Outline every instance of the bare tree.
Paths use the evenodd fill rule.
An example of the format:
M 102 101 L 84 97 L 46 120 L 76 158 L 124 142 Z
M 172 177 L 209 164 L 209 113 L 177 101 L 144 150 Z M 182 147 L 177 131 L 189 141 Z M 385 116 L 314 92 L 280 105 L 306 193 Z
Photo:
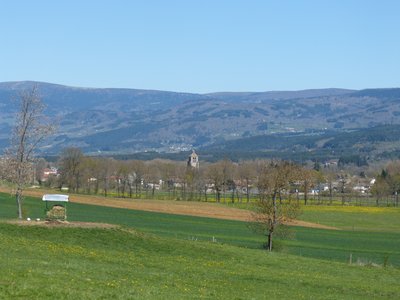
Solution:
M 388 202 L 388 198 L 390 195 L 395 197 L 394 205 L 398 206 L 399 202 L 399 198 L 398 194 L 400 191 L 400 161 L 393 161 L 388 164 L 386 168 L 382 169 L 381 174 L 377 175 L 376 180 L 374 184 L 371 189 L 371 193 L 376 197 L 376 205 L 379 206 L 381 201 L 386 198 Z
M 385 177 L 381 175 L 382 176 L 378 176 L 374 184 L 371 189 L 371 193 L 376 197 L 376 206 L 379 206 L 380 202 L 382 201 L 384 197 L 387 197 L 390 193 L 390 187 L 386 180 L 385 181 Z
M 250 185 L 255 178 L 256 176 L 256 163 L 253 161 L 244 161 L 239 164 L 238 173 L 241 191 L 244 189 L 246 193 L 246 198 L 248 204 L 250 201 Z
M 103 191 L 105 198 L 106 196 L 107 198 L 111 183 L 111 178 L 114 177 L 115 179 L 116 161 L 112 158 L 105 158 L 100 160 L 100 169 L 99 176 L 98 180 L 100 180 Z
M 42 179 L 44 170 L 48 165 L 48 164 L 45 159 L 41 158 L 40 158 L 36 160 L 35 165 L 35 169 L 34 174 L 35 172 L 35 177 L 34 179 L 41 185 L 43 184 Z
M 304 194 L 304 205 L 307 205 L 308 203 L 308 195 L 313 185 L 315 177 L 316 177 L 316 172 L 315 170 L 311 170 L 305 169 L 303 167 L 301 174 L 301 186 L 303 190 Z
M 41 142 L 53 132 L 55 128 L 50 122 L 47 122 L 43 112 L 45 107 L 41 100 L 37 87 L 35 86 L 30 89 L 21 92 L 18 98 L 18 110 L 16 115 L 16 119 L 12 135 L 10 147 L 6 151 L 6 156 L 7 164 L 9 168 L 8 172 L 9 178 L 15 186 L 15 194 L 18 211 L 18 218 L 22 219 L 23 192 L 25 185 L 29 182 L 31 174 L 34 154 Z
M 163 182 L 164 187 L 167 191 L 170 199 L 171 189 L 173 192 L 173 196 L 175 196 L 175 192 L 177 173 L 177 168 L 176 164 L 170 161 L 166 162 L 164 162 L 159 164 L 161 178 Z
M 335 181 L 337 177 L 337 172 L 339 171 L 335 168 L 327 167 L 329 168 L 324 169 L 324 173 L 327 184 L 329 195 L 329 205 L 332 205 L 333 201 L 333 195 L 336 187 L 335 185 Z
M 395 205 L 399 207 L 399 203 L 400 183 L 400 160 L 395 160 L 397 161 L 393 161 L 387 166 L 387 170 L 388 176 L 387 181 L 390 187 L 391 193 L 391 194 L 395 196 Z
M 226 160 L 224 161 L 220 161 L 209 165 L 207 169 L 207 173 L 206 175 L 209 179 L 212 185 L 216 195 L 216 202 L 220 202 L 221 196 L 221 192 L 224 191 L 224 186 L 226 179 L 227 172 L 226 171 L 226 164 L 227 166 Z
M 81 184 L 81 180 L 83 173 L 82 166 L 81 166 L 84 158 L 83 154 L 79 148 L 70 147 L 63 150 L 60 159 L 59 163 L 61 171 L 61 181 L 60 188 L 62 188 L 63 183 L 67 183 L 68 187 L 71 191 L 78 192 L 79 188 Z
M 292 201 L 290 197 L 283 199 L 281 197 L 279 202 L 277 198 L 284 194 L 288 195 L 291 182 L 299 178 L 298 167 L 288 162 L 273 162 L 267 163 L 266 162 L 259 175 L 258 187 L 260 195 L 260 199 L 256 204 L 256 210 L 253 216 L 253 220 L 254 228 L 263 232 L 268 238 L 266 248 L 270 251 L 272 251 L 272 247 L 273 237 L 279 226 L 285 222 L 296 218 L 300 211 L 298 201 Z

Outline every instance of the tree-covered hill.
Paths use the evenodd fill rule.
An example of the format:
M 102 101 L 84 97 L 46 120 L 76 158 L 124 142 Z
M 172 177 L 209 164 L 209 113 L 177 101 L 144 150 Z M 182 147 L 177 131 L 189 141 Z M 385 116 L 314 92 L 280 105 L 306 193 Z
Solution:
M 237 152 L 238 150 L 255 152 L 278 151 L 284 154 L 317 151 L 342 151 L 353 152 L 352 148 L 361 148 L 368 153 L 378 148 L 384 148 L 391 142 L 393 147 L 385 150 L 391 152 L 399 150 L 396 144 L 396 128 L 387 125 L 400 125 L 400 89 L 370 89 L 358 91 L 339 89 L 329 89 L 294 91 L 195 94 L 133 89 L 102 89 L 69 87 L 60 85 L 36 82 L 9 82 L 0 84 L 0 148 L 6 147 L 14 120 L 15 104 L 12 100 L 24 89 L 37 85 L 47 107 L 47 114 L 59 125 L 57 134 L 42 149 L 45 154 L 57 154 L 63 148 L 70 146 L 80 147 L 85 153 L 118 154 L 122 155 L 142 152 L 177 153 L 195 148 L 214 152 L 226 150 Z M 352 145 L 353 140 L 357 140 L 362 144 L 360 147 Z M 383 143 L 385 147 L 376 146 Z

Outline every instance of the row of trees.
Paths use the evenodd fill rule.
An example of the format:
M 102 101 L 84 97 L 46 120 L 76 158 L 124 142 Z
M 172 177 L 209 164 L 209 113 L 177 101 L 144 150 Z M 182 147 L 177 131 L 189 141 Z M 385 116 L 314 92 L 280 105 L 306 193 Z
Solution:
M 209 201 L 211 197 L 218 202 L 249 202 L 253 198 L 259 198 L 262 194 L 263 187 L 260 181 L 263 171 L 270 161 L 262 160 L 243 161 L 236 163 L 226 159 L 213 163 L 202 162 L 201 169 L 189 168 L 183 160 L 179 162 L 159 159 L 150 161 L 130 160 L 117 160 L 110 158 L 86 156 L 77 148 L 67 148 L 61 153 L 59 161 L 55 164 L 58 168 L 60 175 L 49 178 L 43 184 L 50 187 L 67 188 L 71 191 L 77 193 L 112 195 L 123 197 L 139 198 L 144 197 L 156 197 L 168 199 Z M 398 204 L 397 195 L 400 189 L 400 163 L 392 162 L 378 175 L 375 184 L 373 178 L 365 175 L 366 171 L 356 168 L 352 170 L 345 170 L 332 166 L 315 169 L 313 165 L 303 166 L 292 164 L 291 173 L 299 175 L 285 192 L 285 197 L 289 196 L 303 201 L 306 206 L 310 200 L 319 204 L 326 203 L 331 204 L 335 201 L 343 205 L 347 203 L 371 205 L 380 205 L 385 204 L 384 200 L 390 199 L 391 203 Z M 37 173 L 39 183 L 41 170 L 49 164 L 42 159 L 37 165 Z M 283 196 L 278 194 L 279 199 Z
M 121 161 L 110 158 L 103 158 L 86 156 L 77 148 L 67 148 L 62 153 L 58 162 L 59 176 L 48 179 L 44 184 L 59 188 L 68 187 L 70 191 L 77 193 L 98 194 L 108 195 L 115 194 L 120 197 L 140 197 L 144 192 L 148 198 L 155 195 L 156 190 L 160 190 L 165 197 L 186 200 L 200 200 L 207 201 L 212 193 L 217 202 L 226 201 L 244 201 L 249 202 L 252 194 L 262 195 L 271 161 L 259 160 L 235 163 L 225 159 L 214 163 L 203 163 L 200 169 L 189 167 L 183 162 L 178 162 L 162 160 L 144 161 L 133 160 Z M 310 189 L 314 186 L 319 177 L 319 172 L 290 163 L 291 183 L 285 190 L 286 195 L 297 195 L 301 192 L 305 203 L 307 204 Z M 44 161 L 38 165 L 37 175 L 46 166 Z M 282 198 L 283 190 L 279 190 L 278 198 Z

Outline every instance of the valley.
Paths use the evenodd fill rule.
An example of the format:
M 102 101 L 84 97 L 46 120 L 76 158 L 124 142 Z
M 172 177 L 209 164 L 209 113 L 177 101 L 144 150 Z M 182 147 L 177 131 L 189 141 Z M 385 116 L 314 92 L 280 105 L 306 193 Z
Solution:
M 63 148 L 72 146 L 81 148 L 85 153 L 96 155 L 128 155 L 144 153 L 153 153 L 173 159 L 174 153 L 187 152 L 194 148 L 201 150 L 205 157 L 216 160 L 220 158 L 218 152 L 229 151 L 238 158 L 260 157 L 265 158 L 275 157 L 292 158 L 294 152 L 298 155 L 322 157 L 326 159 L 349 155 L 372 156 L 374 160 L 384 156 L 397 156 L 400 149 L 396 142 L 400 133 L 398 125 L 400 124 L 400 89 L 373 89 L 360 91 L 336 89 L 310 90 L 287 92 L 232 93 L 195 94 L 145 90 L 78 88 L 38 82 L 12 82 L 0 84 L 0 104 L 3 108 L 0 112 L 1 121 L 0 148 L 7 145 L 15 111 L 12 100 L 22 90 L 34 85 L 37 86 L 47 107 L 46 113 L 58 126 L 57 134 L 41 148 L 42 155 L 55 155 Z

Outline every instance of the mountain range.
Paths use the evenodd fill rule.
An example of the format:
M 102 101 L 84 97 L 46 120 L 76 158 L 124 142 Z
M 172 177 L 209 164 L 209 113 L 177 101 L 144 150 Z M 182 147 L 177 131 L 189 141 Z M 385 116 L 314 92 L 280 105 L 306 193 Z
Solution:
M 42 151 L 46 154 L 58 154 L 62 148 L 73 146 L 80 147 L 85 153 L 118 154 L 124 155 L 142 152 L 167 153 L 186 151 L 195 148 L 205 152 L 243 151 L 260 153 L 283 152 L 311 152 L 319 149 L 323 152 L 332 154 L 332 144 L 348 139 L 345 135 L 358 136 L 361 144 L 356 147 L 357 140 L 350 138 L 351 143 L 347 145 L 349 149 L 357 148 L 357 154 L 368 145 L 373 148 L 367 154 L 379 155 L 386 151 L 395 152 L 399 150 L 396 140 L 379 139 L 379 147 L 374 148 L 375 142 L 365 137 L 371 132 L 378 133 L 391 132 L 391 137 L 396 136 L 400 123 L 400 88 L 354 90 L 342 89 L 322 89 L 294 91 L 248 92 L 224 92 L 204 94 L 184 93 L 150 90 L 107 88 L 80 88 L 40 82 L 22 81 L 0 83 L 0 147 L 7 147 L 16 109 L 16 99 L 21 91 L 36 85 L 46 106 L 46 113 L 59 125 L 56 135 L 48 140 Z

